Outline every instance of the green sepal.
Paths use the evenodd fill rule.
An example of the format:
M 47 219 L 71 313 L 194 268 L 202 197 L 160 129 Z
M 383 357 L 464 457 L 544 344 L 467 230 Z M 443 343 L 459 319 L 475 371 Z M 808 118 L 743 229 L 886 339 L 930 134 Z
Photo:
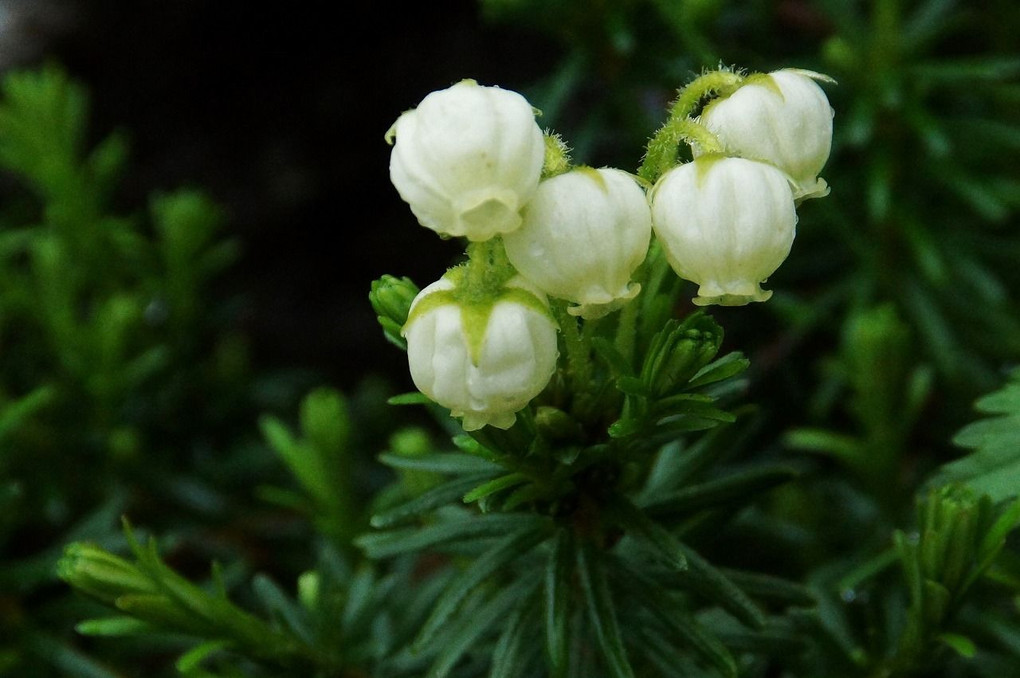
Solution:
M 452 269 L 443 278 L 454 284 L 452 288 L 433 291 L 419 298 L 407 317 L 404 330 L 418 318 L 441 306 L 452 305 L 458 308 L 467 346 L 472 363 L 478 366 L 490 316 L 496 304 L 503 302 L 518 304 L 547 317 L 555 322 L 547 303 L 528 290 L 514 286 L 506 285 L 507 280 L 496 279 L 500 282 L 490 286 L 471 287 L 472 280 L 466 266 L 483 265 L 472 263 Z

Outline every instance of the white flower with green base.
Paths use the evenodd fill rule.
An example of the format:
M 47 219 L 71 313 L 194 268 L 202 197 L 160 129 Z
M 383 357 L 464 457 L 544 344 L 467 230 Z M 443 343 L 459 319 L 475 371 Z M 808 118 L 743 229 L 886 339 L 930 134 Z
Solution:
M 403 330 L 412 380 L 421 392 L 437 403 L 451 410 L 452 416 L 461 418 L 464 430 L 476 430 L 488 425 L 502 429 L 512 427 L 518 412 L 546 387 L 556 367 L 558 355 L 556 326 L 543 293 L 522 277 L 515 276 L 503 281 L 497 267 L 486 269 L 487 261 L 477 260 L 453 270 L 421 291 L 412 304 Z
M 507 256 L 517 270 L 549 295 L 578 304 L 567 310 L 572 314 L 590 318 L 604 316 L 638 294 L 641 285 L 631 282 L 631 276 L 646 256 L 651 235 L 651 217 L 645 192 L 632 175 L 621 170 L 610 168 L 597 169 L 582 167 L 542 181 L 534 198 L 524 210 L 524 222 L 520 228 L 504 236 Z
M 775 167 L 761 162 L 715 154 L 702 156 L 689 163 L 680 165 L 664 174 L 655 185 L 650 195 L 654 231 L 671 266 L 679 276 L 701 286 L 693 302 L 698 305 L 741 305 L 768 300 L 773 293 L 761 289 L 760 283 L 766 280 L 786 258 L 794 241 L 797 218 L 794 199 L 787 176 Z
M 706 105 L 699 118 L 700 123 L 717 138 L 726 154 L 770 163 L 789 175 L 794 187 L 794 196 L 797 201 L 826 196 L 829 192 L 828 184 L 819 175 L 830 154 L 833 130 L 833 111 L 824 92 L 817 82 L 833 82 L 831 78 L 814 72 L 800 69 L 783 69 L 767 74 L 757 74 L 746 77 L 732 93 L 715 98 Z M 707 151 L 695 143 L 691 146 L 696 157 Z
M 385 136 L 393 145 L 390 163 L 390 177 L 400 196 L 407 203 L 420 224 L 445 236 L 465 237 L 472 241 L 480 241 L 517 229 L 521 223 L 520 211 L 531 198 L 537 188 L 545 156 L 546 141 L 535 120 L 535 111 L 524 97 L 514 91 L 480 85 L 472 80 L 464 80 L 446 89 L 429 93 L 416 108 L 401 115 Z

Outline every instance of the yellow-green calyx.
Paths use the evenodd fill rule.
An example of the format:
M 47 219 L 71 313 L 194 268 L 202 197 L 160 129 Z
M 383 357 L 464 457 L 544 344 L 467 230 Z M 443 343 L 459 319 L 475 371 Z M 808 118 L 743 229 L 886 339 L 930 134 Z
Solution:
M 508 302 L 520 305 L 552 318 L 547 302 L 528 290 L 508 283 L 518 274 L 507 258 L 502 242 L 498 237 L 484 242 L 470 243 L 467 249 L 468 261 L 449 270 L 443 277 L 453 284 L 452 288 L 432 292 L 415 304 L 408 316 L 406 327 L 419 317 L 440 306 L 451 304 L 458 306 L 472 363 L 478 365 L 490 316 L 497 303 Z

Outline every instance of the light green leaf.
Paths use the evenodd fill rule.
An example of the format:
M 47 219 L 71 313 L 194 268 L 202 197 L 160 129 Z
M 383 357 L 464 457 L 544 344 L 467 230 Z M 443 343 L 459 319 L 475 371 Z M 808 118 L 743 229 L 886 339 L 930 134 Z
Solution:
M 98 619 L 92 619 L 81 622 L 75 626 L 75 630 L 83 635 L 96 636 L 117 636 L 136 635 L 153 632 L 152 626 L 134 617 L 122 616 L 116 616 Z
M 214 654 L 228 648 L 231 645 L 225 641 L 210 641 L 198 645 L 179 657 L 175 665 L 179 672 L 186 675 L 194 671 L 200 667 L 201 663 Z
M 939 635 L 938 640 L 951 648 L 963 658 L 970 659 L 974 657 L 977 649 L 973 641 L 968 637 L 958 634 L 946 632 Z
M 956 445 L 972 450 L 967 456 L 943 466 L 934 479 L 938 484 L 963 483 L 978 494 L 987 494 L 994 503 L 1020 496 L 1020 370 L 1015 370 L 1010 376 L 1010 381 L 1000 389 L 978 400 L 975 407 L 979 412 L 994 415 L 967 425 L 957 433 L 953 440 Z

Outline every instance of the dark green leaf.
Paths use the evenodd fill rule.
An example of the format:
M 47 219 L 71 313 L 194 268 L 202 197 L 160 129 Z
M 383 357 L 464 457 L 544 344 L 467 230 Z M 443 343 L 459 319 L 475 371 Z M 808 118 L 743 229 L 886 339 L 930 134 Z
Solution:
M 606 669 L 613 678 L 634 678 L 634 674 L 624 646 L 615 606 L 605 573 L 600 551 L 589 545 L 583 543 L 577 551 L 577 568 L 589 619 L 596 633 L 599 648 L 605 660 Z
M 470 455 L 448 452 L 421 456 L 405 456 L 389 453 L 379 455 L 380 462 L 393 468 L 434 472 L 442 474 L 459 475 L 493 473 L 497 472 L 500 467 L 480 457 Z
M 512 473 L 491 480 L 476 487 L 463 496 L 463 503 L 472 503 L 490 495 L 529 481 L 528 476 L 520 473 Z
M 627 360 L 612 342 L 602 337 L 596 337 L 592 339 L 592 345 L 596 353 L 610 368 L 613 375 L 617 377 L 628 377 L 633 376 L 633 370 Z
M 722 571 L 712 565 L 693 550 L 686 546 L 682 546 L 689 566 L 683 573 L 683 577 L 692 593 L 706 598 L 729 612 L 746 625 L 757 630 L 763 629 L 766 620 L 761 609 Z
M 520 514 L 486 514 L 482 515 L 468 514 L 459 519 L 442 521 L 420 528 L 410 528 L 367 534 L 357 538 L 354 543 L 362 548 L 370 558 L 383 558 L 405 553 L 419 551 L 442 545 L 466 541 L 473 541 L 483 537 L 502 537 L 509 531 L 522 530 L 530 525 L 536 526 L 544 521 L 536 516 Z
M 505 570 L 513 561 L 524 555 L 549 536 L 544 525 L 530 525 L 500 541 L 478 558 L 473 563 L 451 582 L 433 608 L 432 612 L 415 641 L 415 645 L 419 650 L 429 643 L 471 592 L 490 578 Z
M 518 678 L 522 673 L 534 655 L 534 646 L 529 646 L 528 641 L 536 622 L 533 605 L 524 602 L 516 608 L 507 623 L 493 650 L 492 665 L 488 678 Z
M 352 627 L 362 619 L 363 615 L 369 612 L 371 600 L 378 580 L 372 568 L 367 565 L 362 565 L 351 580 L 346 592 L 346 600 L 341 618 L 342 623 L 345 628 Z
M 429 489 L 420 495 L 400 505 L 372 516 L 370 521 L 372 526 L 378 528 L 388 527 L 407 520 L 422 517 L 434 509 L 461 500 L 465 493 L 469 491 L 480 483 L 491 479 L 489 474 L 456 478 Z
M 803 606 L 811 606 L 816 603 L 816 599 L 810 589 L 799 583 L 774 576 L 753 572 L 720 568 L 721 572 L 740 589 L 749 595 L 783 604 L 787 604 Z
M 267 575 L 259 574 L 254 577 L 252 585 L 257 596 L 270 615 L 276 620 L 279 625 L 288 629 L 290 633 L 307 644 L 312 645 L 314 641 L 307 612 L 281 590 Z
M 687 563 L 683 548 L 679 541 L 664 527 L 652 519 L 645 512 L 624 498 L 620 499 L 612 505 L 612 512 L 619 525 L 631 537 L 646 545 L 651 550 L 656 553 L 668 564 L 673 568 L 681 570 L 686 569 Z
M 545 630 L 546 646 L 552 678 L 561 678 L 567 674 L 569 663 L 570 632 L 569 625 L 571 614 L 570 603 L 572 596 L 575 555 L 572 535 L 569 530 L 562 529 L 556 537 L 545 568 Z
M 691 618 L 685 606 L 676 605 L 670 595 L 663 593 L 660 585 L 630 568 L 623 567 L 618 573 L 619 584 L 629 597 L 639 602 L 643 609 L 651 615 L 671 640 L 676 639 L 675 646 L 690 648 L 706 663 L 717 668 L 726 678 L 735 678 L 737 674 L 737 664 L 730 652 L 720 640 L 700 626 L 697 621 Z
M 454 626 L 445 638 L 439 655 L 425 678 L 445 678 L 476 642 L 480 638 L 508 616 L 516 605 L 520 605 L 527 600 L 538 585 L 538 581 L 531 577 L 523 577 L 510 586 L 503 588 L 496 596 L 481 604 L 480 608 L 469 615 L 464 615 Z
M 695 388 L 720 381 L 738 375 L 746 370 L 750 363 L 740 352 L 734 352 L 726 355 L 721 358 L 710 363 L 699 370 L 688 382 L 688 388 Z
M 756 500 L 760 494 L 796 477 L 797 471 L 791 467 L 780 465 L 769 465 L 732 473 L 721 478 L 694 485 L 690 485 L 681 490 L 665 496 L 644 507 L 651 517 L 678 516 L 701 510 L 735 502 L 748 504 Z

